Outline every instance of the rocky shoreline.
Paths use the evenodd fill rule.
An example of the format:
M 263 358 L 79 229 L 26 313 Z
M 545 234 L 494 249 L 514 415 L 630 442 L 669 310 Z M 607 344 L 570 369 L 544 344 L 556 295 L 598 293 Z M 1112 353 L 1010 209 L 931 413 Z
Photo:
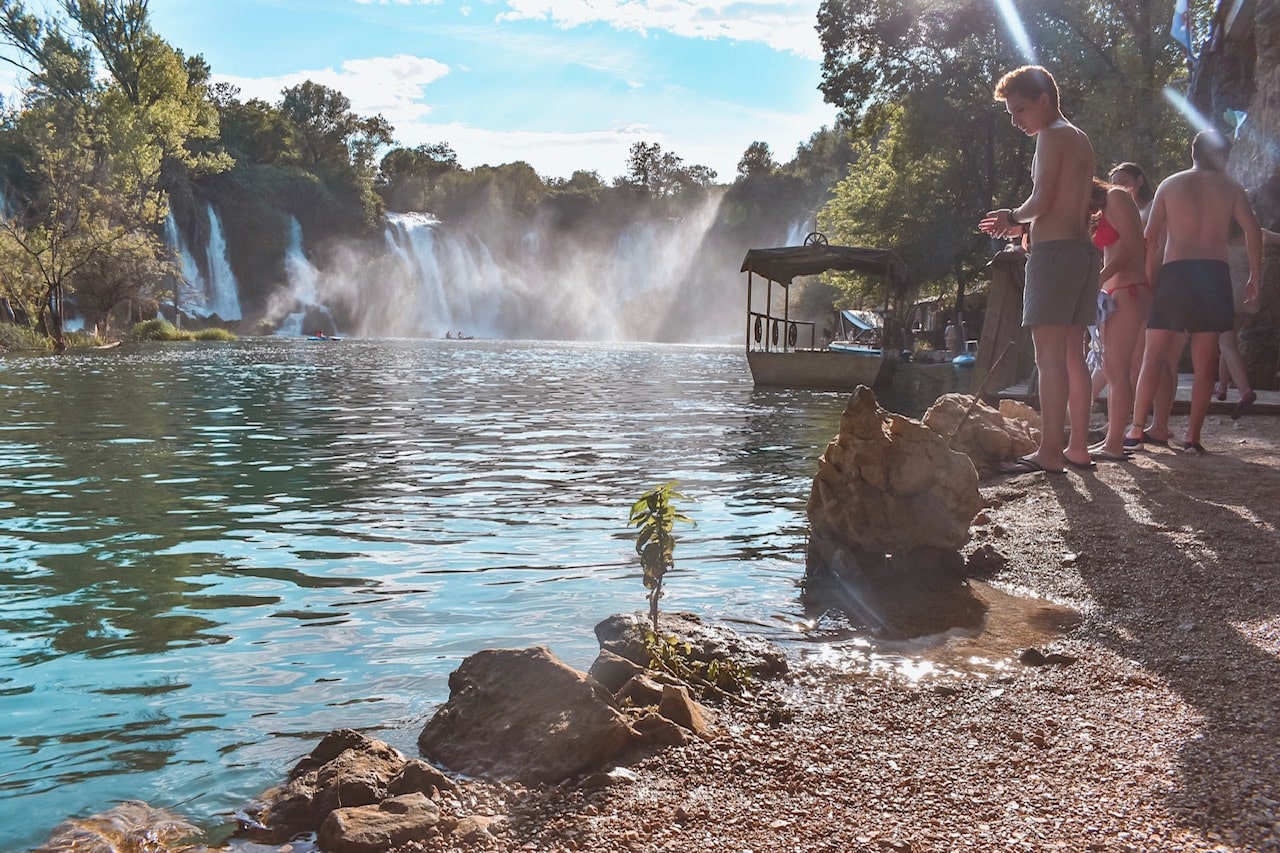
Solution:
M 1270 419 L 1212 417 L 1206 427 L 1207 457 L 1188 456 L 1159 448 L 1087 471 L 986 481 L 981 489 L 986 505 L 964 550 L 994 588 L 1040 595 L 1079 613 L 1076 625 L 1040 648 L 1050 660 L 1011 657 L 989 671 L 941 671 L 918 678 L 899 670 L 870 667 L 854 647 L 813 645 L 781 679 L 760 684 L 753 702 L 718 706 L 713 732 L 636 760 L 618 772 L 586 775 L 559 785 L 524 785 L 465 780 L 438 795 L 441 808 L 466 817 L 466 825 L 438 837 L 387 850 L 688 851 L 1055 851 L 1280 851 L 1280 536 L 1280 424 Z M 227 846 L 245 853 L 308 849 L 308 841 L 269 847 L 243 840 Z

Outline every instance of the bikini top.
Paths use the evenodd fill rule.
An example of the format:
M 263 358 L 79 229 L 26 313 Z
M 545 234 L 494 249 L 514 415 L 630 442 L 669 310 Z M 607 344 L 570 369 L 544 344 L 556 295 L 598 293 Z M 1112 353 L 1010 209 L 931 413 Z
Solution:
M 1093 240 L 1096 247 L 1100 249 L 1104 249 L 1117 241 L 1120 236 L 1118 232 L 1109 222 L 1103 213 L 1100 217 L 1096 228 L 1093 235 Z

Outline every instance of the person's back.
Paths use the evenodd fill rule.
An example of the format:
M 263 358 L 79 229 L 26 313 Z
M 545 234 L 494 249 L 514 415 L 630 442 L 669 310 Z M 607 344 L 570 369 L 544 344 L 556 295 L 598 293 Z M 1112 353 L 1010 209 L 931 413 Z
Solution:
M 1231 223 L 1236 221 L 1244 231 L 1249 257 L 1249 277 L 1242 294 L 1247 300 L 1256 296 L 1261 263 L 1261 229 L 1241 186 L 1224 172 L 1230 145 L 1216 130 L 1199 132 L 1192 143 L 1193 168 L 1167 178 L 1157 189 L 1146 231 L 1148 276 L 1154 281 L 1155 296 L 1148 324 L 1147 345 L 1135 399 L 1133 429 L 1126 441 L 1140 444 L 1149 438 L 1144 424 L 1176 340 L 1180 349 L 1183 334 L 1190 334 L 1193 368 L 1190 412 L 1183 450 L 1204 454 L 1200 439 L 1218 366 L 1220 335 L 1231 331 L 1235 325 L 1233 289 L 1228 261 Z
M 1157 194 L 1157 205 L 1162 205 L 1165 233 L 1163 260 L 1167 262 L 1186 259 L 1227 260 L 1230 228 L 1237 205 L 1243 197 L 1243 188 L 1223 171 L 1196 168 L 1178 173 L 1164 180 Z

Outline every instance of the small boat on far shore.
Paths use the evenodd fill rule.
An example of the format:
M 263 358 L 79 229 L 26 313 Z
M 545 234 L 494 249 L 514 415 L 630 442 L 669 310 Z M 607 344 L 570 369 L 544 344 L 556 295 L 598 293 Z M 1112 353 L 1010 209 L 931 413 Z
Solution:
M 972 367 L 976 364 L 977 356 L 977 349 L 978 341 L 974 340 L 966 341 L 966 349 L 951 360 L 951 364 L 956 367 Z

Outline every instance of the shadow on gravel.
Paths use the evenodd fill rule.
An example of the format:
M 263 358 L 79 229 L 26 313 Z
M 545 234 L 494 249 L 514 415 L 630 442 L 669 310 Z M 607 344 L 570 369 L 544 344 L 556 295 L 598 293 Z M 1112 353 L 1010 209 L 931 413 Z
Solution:
M 1125 465 L 1136 486 L 1136 500 L 1091 476 L 1049 479 L 1067 515 L 1066 544 L 1081 555 L 1080 569 L 1106 619 L 1121 629 L 1101 639 L 1167 682 L 1203 715 L 1202 733 L 1182 747 L 1179 786 L 1169 794 L 1168 807 L 1188 826 L 1252 850 L 1280 849 L 1280 666 L 1271 636 L 1269 651 L 1237 626 L 1280 613 L 1280 581 L 1275 530 L 1280 526 L 1280 477 L 1274 469 L 1222 454 L 1196 458 L 1162 453 L 1152 457 L 1156 467 Z M 1245 510 L 1219 504 L 1219 495 L 1229 482 L 1234 494 L 1250 493 Z

